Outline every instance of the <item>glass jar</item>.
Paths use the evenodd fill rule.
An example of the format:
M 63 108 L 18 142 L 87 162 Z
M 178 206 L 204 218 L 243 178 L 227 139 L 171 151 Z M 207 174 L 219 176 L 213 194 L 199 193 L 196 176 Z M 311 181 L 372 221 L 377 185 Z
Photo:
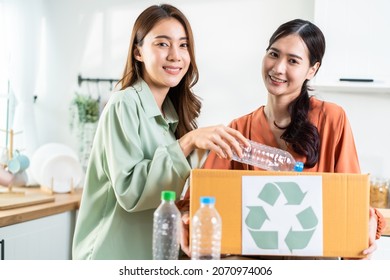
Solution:
M 373 177 L 375 178 L 370 179 L 370 203 L 371 207 L 378 208 L 388 208 L 389 190 L 389 182 L 387 179 L 381 178 L 377 178 Z

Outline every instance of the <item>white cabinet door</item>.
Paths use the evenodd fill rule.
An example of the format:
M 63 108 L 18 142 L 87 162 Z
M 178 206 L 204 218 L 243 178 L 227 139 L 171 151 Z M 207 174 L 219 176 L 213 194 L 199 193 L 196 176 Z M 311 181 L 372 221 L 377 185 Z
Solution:
M 34 220 L 0 228 L 0 241 L 3 240 L 4 260 L 64 260 L 71 259 L 71 248 L 75 222 L 75 210 L 63 213 L 54 215 Z
M 316 78 L 319 84 L 331 83 L 337 81 L 341 78 L 357 78 L 372 79 L 380 84 L 390 82 L 390 57 L 388 54 L 390 47 L 389 31 L 390 23 L 389 10 L 390 12 L 390 2 L 386 0 L 315 0 L 315 22 L 321 29 L 324 33 L 326 40 L 326 51 L 322 66 Z

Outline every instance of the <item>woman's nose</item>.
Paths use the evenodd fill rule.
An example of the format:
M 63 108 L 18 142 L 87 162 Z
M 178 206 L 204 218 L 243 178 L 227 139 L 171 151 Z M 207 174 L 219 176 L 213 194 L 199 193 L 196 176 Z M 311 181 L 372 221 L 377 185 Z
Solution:
M 180 55 L 180 51 L 178 47 L 176 46 L 171 46 L 169 50 L 168 56 L 168 60 L 173 61 L 180 61 L 181 57 Z
M 276 73 L 284 73 L 286 69 L 286 65 L 285 61 L 281 60 L 277 60 L 274 64 L 272 68 L 272 70 Z

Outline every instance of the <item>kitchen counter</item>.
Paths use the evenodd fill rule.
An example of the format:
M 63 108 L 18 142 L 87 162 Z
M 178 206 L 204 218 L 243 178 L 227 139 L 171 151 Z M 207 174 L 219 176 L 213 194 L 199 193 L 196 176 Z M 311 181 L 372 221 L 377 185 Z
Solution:
M 54 198 L 55 198 L 53 202 L 49 202 L 28 206 L 5 210 L 0 210 L 0 227 L 2 227 L 20 223 L 44 217 L 69 211 L 76 210 L 79 208 L 82 193 L 82 189 L 77 189 L 72 193 L 66 193 L 62 194 L 55 193 L 53 194 Z M 28 193 L 41 192 L 40 188 L 21 188 L 28 196 Z
M 56 199 L 52 202 L 44 203 L 35 205 L 17 208 L 6 210 L 0 210 L 0 227 L 11 225 L 28 221 L 68 211 L 77 210 L 79 207 L 80 202 L 82 193 L 82 189 L 76 189 L 73 193 L 59 194 L 53 194 Z M 390 209 L 379 209 L 382 214 L 383 214 L 387 221 L 387 226 L 385 230 L 384 235 L 390 235 Z M 39 189 L 31 189 L 25 188 L 24 191 L 29 192 L 39 192 Z

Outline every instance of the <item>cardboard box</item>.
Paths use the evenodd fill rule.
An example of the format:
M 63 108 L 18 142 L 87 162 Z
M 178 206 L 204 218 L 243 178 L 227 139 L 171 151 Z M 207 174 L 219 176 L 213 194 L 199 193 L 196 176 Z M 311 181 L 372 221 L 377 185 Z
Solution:
M 369 174 L 309 173 L 230 170 L 217 170 L 195 169 L 191 175 L 191 183 L 190 214 L 191 218 L 200 206 L 200 196 L 214 196 L 216 200 L 216 207 L 222 218 L 222 254 L 255 255 L 278 255 L 362 258 L 361 252 L 368 247 L 369 191 Z M 290 245 L 293 233 L 297 239 L 301 238 L 303 242 L 297 241 L 297 245 Z M 296 203 L 292 203 L 293 197 L 300 197 Z M 249 204 L 247 199 L 256 201 L 255 205 Z M 288 232 L 282 233 L 283 228 L 289 228 Z M 278 241 L 274 240 L 278 234 Z M 317 249 L 307 249 L 313 247 Z M 268 246 L 272 248 L 263 248 Z

